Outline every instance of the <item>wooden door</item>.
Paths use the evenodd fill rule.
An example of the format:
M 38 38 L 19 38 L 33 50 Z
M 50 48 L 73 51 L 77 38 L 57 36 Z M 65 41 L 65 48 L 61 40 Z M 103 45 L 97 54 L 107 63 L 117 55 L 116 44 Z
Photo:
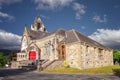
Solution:
M 66 58 L 66 52 L 65 45 L 63 44 L 59 44 L 59 60 L 65 60 Z

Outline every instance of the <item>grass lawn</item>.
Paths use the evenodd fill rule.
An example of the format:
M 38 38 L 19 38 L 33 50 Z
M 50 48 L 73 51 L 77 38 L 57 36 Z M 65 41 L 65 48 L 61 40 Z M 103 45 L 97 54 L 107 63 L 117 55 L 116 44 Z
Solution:
M 47 69 L 42 72 L 53 73 L 59 73 L 72 74 L 111 74 L 120 73 L 120 66 L 116 65 L 112 66 L 108 66 L 99 68 L 94 68 L 86 69 L 82 70 L 74 68 L 70 68 L 60 67 L 52 69 Z

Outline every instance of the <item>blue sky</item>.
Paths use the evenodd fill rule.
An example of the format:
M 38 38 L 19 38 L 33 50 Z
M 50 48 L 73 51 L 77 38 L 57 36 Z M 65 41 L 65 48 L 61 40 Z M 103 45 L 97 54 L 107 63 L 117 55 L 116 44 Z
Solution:
M 114 49 L 120 49 L 120 4 L 120 0 L 0 0 L 0 44 L 0 48 L 9 49 L 15 49 L 15 48 L 19 49 L 20 47 L 20 40 L 24 29 L 25 23 L 29 29 L 33 23 L 34 19 L 39 16 L 42 20 L 44 24 L 48 31 L 48 32 L 52 32 L 60 28 L 62 28 L 66 30 L 74 29 L 87 36 L 106 46 L 110 47 Z

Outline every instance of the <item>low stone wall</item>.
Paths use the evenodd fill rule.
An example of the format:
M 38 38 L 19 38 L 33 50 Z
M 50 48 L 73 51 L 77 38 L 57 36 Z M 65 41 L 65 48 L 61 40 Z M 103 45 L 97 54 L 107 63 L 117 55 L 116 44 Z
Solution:
M 18 61 L 12 61 L 11 64 L 11 68 L 13 69 L 17 69 L 21 67 L 19 67 L 20 65 Z

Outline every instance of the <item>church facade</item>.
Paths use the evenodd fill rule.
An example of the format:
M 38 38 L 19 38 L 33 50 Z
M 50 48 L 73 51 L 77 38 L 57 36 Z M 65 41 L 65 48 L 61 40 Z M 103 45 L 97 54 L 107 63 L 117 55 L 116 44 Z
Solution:
M 48 65 L 45 67 L 53 66 L 55 67 L 57 63 L 57 66 L 61 66 L 64 61 L 66 61 L 69 65 L 71 67 L 82 69 L 93 68 L 97 67 L 108 66 L 113 65 L 113 57 L 112 50 L 89 38 L 85 36 L 77 31 L 73 29 L 72 30 L 68 30 L 58 29 L 57 31 L 50 33 L 48 33 L 45 27 L 40 18 L 36 18 L 34 21 L 33 25 L 31 25 L 31 29 L 28 29 L 25 27 L 21 41 L 21 52 L 17 53 L 17 61 L 13 61 L 11 67 L 14 68 L 19 68 L 19 67 L 24 65 L 27 64 L 32 61 L 43 60 L 44 62 L 43 66 Z

